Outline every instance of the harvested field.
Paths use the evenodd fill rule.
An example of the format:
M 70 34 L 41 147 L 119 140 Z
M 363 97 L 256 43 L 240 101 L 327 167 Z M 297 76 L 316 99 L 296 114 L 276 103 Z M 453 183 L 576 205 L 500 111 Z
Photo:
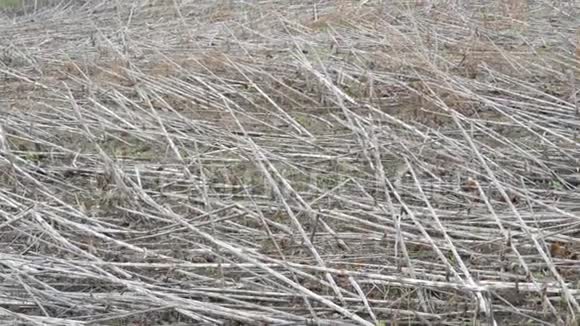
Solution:
M 385 1 L 145 0 L 123 1 L 32 2 L 25 8 L 6 3 L 0 14 L 0 325 L 577 325 L 580 317 L 580 4 L 576 1 Z

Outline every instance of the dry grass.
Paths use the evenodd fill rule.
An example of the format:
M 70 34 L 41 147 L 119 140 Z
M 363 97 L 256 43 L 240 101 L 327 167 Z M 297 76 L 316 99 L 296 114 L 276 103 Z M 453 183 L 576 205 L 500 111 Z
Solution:
M 580 73 L 578 2 L 481 1 L 149 1 L 133 1 L 91 1 L 1 14 L 0 27 L 0 318 L 2 324 L 49 325 L 372 325 L 379 324 L 488 325 L 577 325 L 580 308 L 580 202 L 578 77 Z

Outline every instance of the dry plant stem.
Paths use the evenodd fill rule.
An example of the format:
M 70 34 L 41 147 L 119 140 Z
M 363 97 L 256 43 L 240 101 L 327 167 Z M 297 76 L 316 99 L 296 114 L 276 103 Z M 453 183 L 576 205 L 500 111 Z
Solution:
M 355 289 L 362 301 L 369 314 L 371 317 L 372 321 L 376 324 L 380 323 L 379 322 L 376 317 L 366 298 L 366 296 L 354 278 L 350 277 L 348 278 L 350 283 Z

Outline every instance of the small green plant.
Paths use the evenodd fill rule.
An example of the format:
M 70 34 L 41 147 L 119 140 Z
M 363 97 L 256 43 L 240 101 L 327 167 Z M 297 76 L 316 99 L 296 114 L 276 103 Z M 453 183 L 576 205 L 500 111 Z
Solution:
M 562 184 L 559 181 L 553 180 L 551 181 L 550 182 L 550 187 L 555 190 L 562 190 L 563 188 Z

